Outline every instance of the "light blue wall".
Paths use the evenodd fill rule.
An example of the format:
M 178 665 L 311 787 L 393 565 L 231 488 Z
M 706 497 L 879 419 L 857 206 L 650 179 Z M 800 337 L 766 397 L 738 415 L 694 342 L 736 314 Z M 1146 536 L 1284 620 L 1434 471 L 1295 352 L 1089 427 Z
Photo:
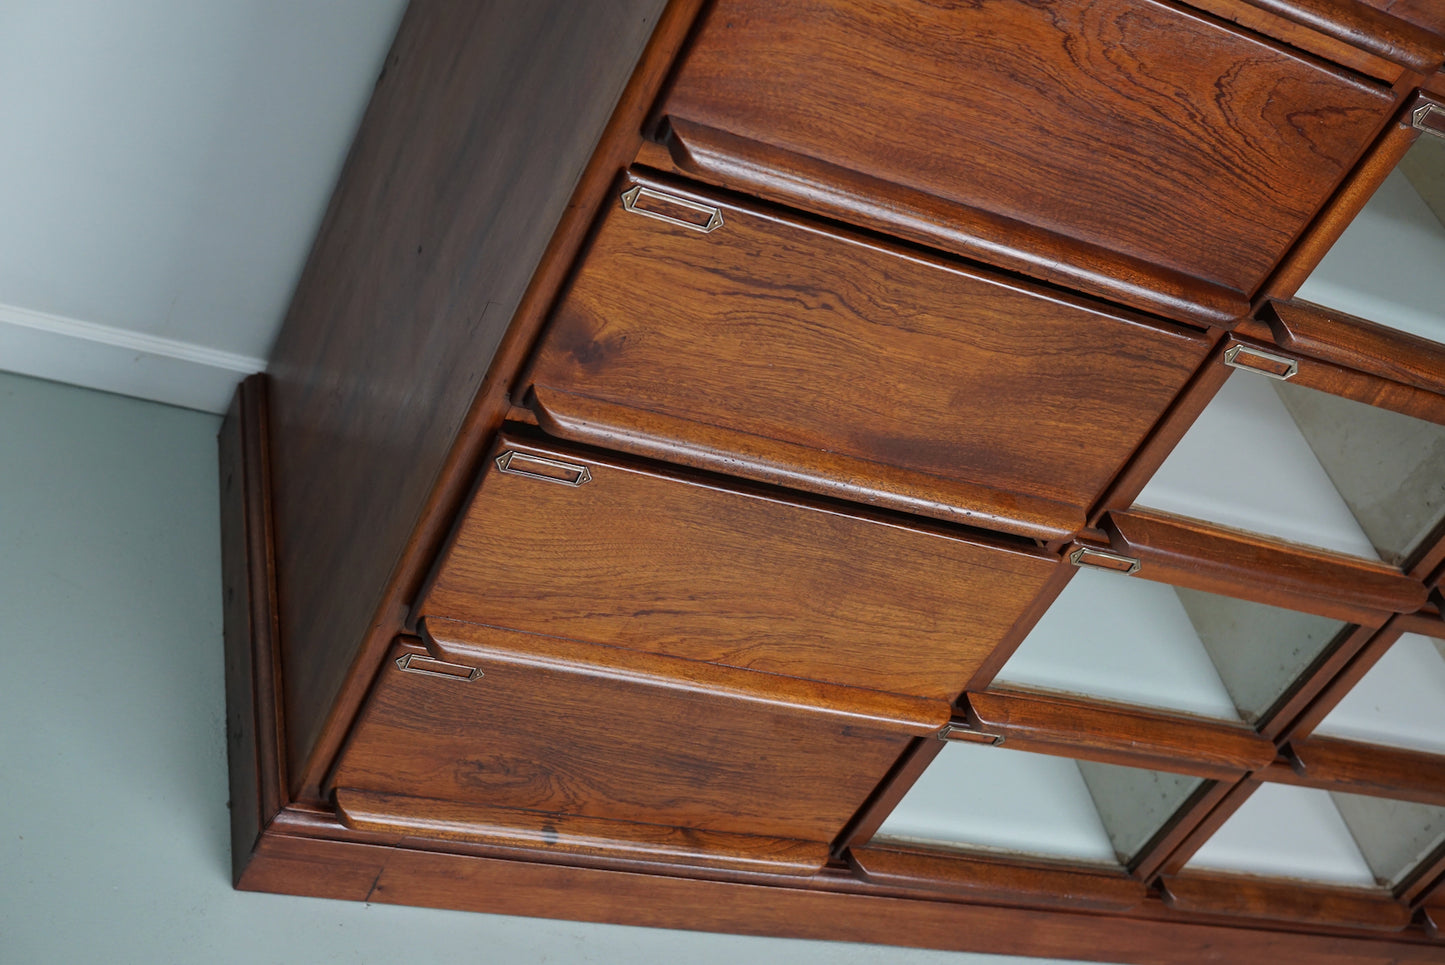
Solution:
M 0 681 L 0 957 L 5 965 L 49 963 L 406 963 L 659 962 L 721 963 L 1006 965 L 1015 959 L 554 922 L 234 892 L 229 884 L 218 526 L 214 416 L 0 373 L 0 617 L 6 658 Z

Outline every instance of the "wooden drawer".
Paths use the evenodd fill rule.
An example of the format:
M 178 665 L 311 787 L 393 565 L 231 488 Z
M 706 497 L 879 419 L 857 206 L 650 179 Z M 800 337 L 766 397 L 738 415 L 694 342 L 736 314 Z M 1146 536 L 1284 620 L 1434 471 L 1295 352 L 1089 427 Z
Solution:
M 1208 354 L 1208 337 L 1074 297 L 732 202 L 635 180 L 604 217 L 584 263 L 556 312 L 530 373 L 531 401 L 544 427 L 553 435 L 1030 537 L 1055 538 L 1078 531 L 1088 509 Z
M 701 176 L 971 255 L 1143 307 L 1226 322 L 1246 311 L 1244 297 L 1256 291 L 1387 120 L 1395 105 L 1391 91 L 1221 21 L 1154 0 L 1091 0 L 1065 3 L 865 4 L 836 0 L 780 4 L 755 0 L 720 0 L 709 12 L 661 110 L 675 163 Z
M 728 488 L 612 457 L 504 436 L 417 613 L 859 687 L 952 701 L 1024 611 L 1060 562 L 1041 551 L 961 536 L 945 527 L 925 528 L 814 503 Z
M 947 704 L 844 688 L 642 653 L 451 622 L 427 620 L 430 648 L 401 642 L 387 661 L 332 781 L 343 812 L 354 825 L 501 844 L 523 843 L 602 854 L 747 866 L 796 865 L 809 872 L 826 861 L 827 846 L 916 734 L 933 733 L 948 720 Z M 679 836 L 665 827 L 707 832 Z

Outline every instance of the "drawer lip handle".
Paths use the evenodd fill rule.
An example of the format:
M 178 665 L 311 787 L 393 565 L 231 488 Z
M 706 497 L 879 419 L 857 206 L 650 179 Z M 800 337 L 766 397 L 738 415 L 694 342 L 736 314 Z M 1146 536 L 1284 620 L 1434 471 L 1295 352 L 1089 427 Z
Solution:
M 1417 129 L 1435 136 L 1445 138 L 1445 107 L 1432 103 L 1426 103 L 1412 111 L 1412 125 Z
M 938 731 L 936 739 L 946 742 L 952 741 L 957 742 L 980 743 L 995 746 L 1003 744 L 1005 740 L 1005 736 L 978 729 L 966 723 L 950 722 Z
M 1069 554 L 1068 559 L 1074 566 L 1086 566 L 1131 575 L 1138 572 L 1141 567 L 1141 561 L 1136 558 L 1091 546 L 1080 546 Z
M 581 487 L 593 478 L 588 466 L 569 463 L 515 450 L 507 450 L 496 458 L 495 463 L 500 472 L 563 485 L 573 488 Z M 540 470 L 555 470 L 560 476 Z
M 624 191 L 621 197 L 624 210 L 706 234 L 710 233 L 723 225 L 722 213 L 719 208 L 656 191 L 638 184 Z M 640 201 L 655 200 L 696 212 L 707 219 L 701 223 L 675 217 L 662 212 L 639 206 Z
M 1227 348 L 1223 355 L 1223 362 L 1230 367 L 1258 374 L 1280 381 L 1288 381 L 1298 372 L 1299 364 L 1296 359 L 1264 350 L 1244 343 L 1234 343 Z
M 406 653 L 396 659 L 395 663 L 401 671 L 468 682 L 480 679 L 485 675 L 481 669 L 439 660 L 424 654 Z

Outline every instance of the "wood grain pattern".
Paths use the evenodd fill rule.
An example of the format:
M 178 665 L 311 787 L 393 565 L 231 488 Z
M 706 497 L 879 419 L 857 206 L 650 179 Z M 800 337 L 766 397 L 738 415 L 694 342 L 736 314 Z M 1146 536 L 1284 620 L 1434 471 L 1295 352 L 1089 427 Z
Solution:
M 530 444 L 506 436 L 498 447 L 589 467 L 591 482 L 572 488 L 491 470 L 485 478 L 417 612 L 733 666 L 951 701 L 1060 563 L 1054 557 L 803 502 L 739 491 L 590 453 Z
M 631 303 L 614 318 L 586 304 L 573 343 L 600 347 L 606 366 L 571 357 L 571 397 L 597 401 L 598 371 L 631 379 L 612 402 L 644 414 L 631 436 L 537 382 L 538 427 L 732 476 L 731 480 L 538 441 L 526 431 L 502 444 L 587 464 L 595 477 L 580 490 L 498 473 L 483 458 L 522 381 L 523 361 L 624 161 L 638 155 L 642 123 L 701 0 L 673 3 L 591 161 L 582 166 L 660 4 L 654 0 L 577 5 L 418 1 L 408 15 L 299 292 L 275 362 L 280 591 L 271 590 L 264 399 L 244 390 L 223 439 L 228 696 L 238 884 L 266 890 L 621 921 L 1133 961 L 1438 961 L 1419 927 L 1370 943 L 1338 894 L 1280 932 L 1162 904 L 1139 884 L 1195 847 L 1277 764 L 1199 795 L 1130 867 L 1137 881 L 986 859 L 941 888 L 940 855 L 885 857 L 867 881 L 824 863 L 905 790 L 964 681 L 988 679 L 1072 570 L 1024 541 L 901 516 L 910 473 L 942 508 L 988 504 L 992 516 L 952 517 L 1062 544 L 1102 489 L 1123 492 L 1191 410 L 1193 389 L 1149 429 L 1199 356 L 1182 353 L 1148 405 L 1104 416 L 1071 399 L 1125 396 L 1158 352 L 1138 348 L 1115 378 L 1084 330 L 1162 333 L 1202 354 L 1213 339 L 839 227 L 788 222 L 761 204 L 725 201 L 746 247 L 717 234 L 738 292 L 754 298 L 763 253 L 807 266 L 809 311 L 848 316 L 847 339 L 822 326 L 773 332 L 811 341 L 793 357 L 771 343 L 749 363 L 841 356 L 856 367 L 816 383 L 812 426 L 785 391 L 751 412 L 814 461 L 792 476 L 761 473 L 747 433 L 722 434 L 768 379 L 754 367 L 728 401 L 720 360 L 690 359 L 715 409 L 670 422 L 652 393 L 690 388 L 622 372 L 657 306 Z M 1161 0 L 943 4 L 889 9 L 847 0 L 810 0 L 841 18 L 766 40 L 784 54 L 822 52 L 765 74 L 790 137 L 831 109 L 786 88 L 786 71 L 828 88 L 829 45 L 865 20 L 895 31 L 845 55 L 841 89 L 896 86 L 911 43 L 953 82 L 878 113 L 920 152 L 968 137 L 979 143 L 895 184 L 786 144 L 673 116 L 676 151 L 789 202 L 1179 319 L 1235 327 L 1248 300 L 1224 271 L 1273 270 L 1270 252 L 1332 191 L 1331 210 L 1305 231 L 1281 277 L 1305 264 L 1401 142 L 1387 134 L 1357 177 L 1338 179 L 1389 113 L 1390 91 Z M 1192 760 L 1231 777 L 1262 760 L 1268 741 L 1095 707 L 1043 707 L 1031 696 L 984 709 L 1019 742 L 1131 763 Z M 1390 82 L 1380 63 L 1416 42 L 1353 2 L 1199 0 L 1290 45 Z M 423 620 L 433 639 L 393 650 L 486 667 L 475 682 L 408 674 L 381 658 L 419 593 L 456 512 L 485 466 L 463 565 L 437 570 L 433 592 L 475 623 Z M 1350 369 L 1308 360 L 1300 378 L 1413 414 L 1445 412 L 1424 357 L 1402 362 L 1403 385 L 1356 339 Z M 718 258 L 686 259 L 634 226 L 612 250 L 613 212 L 589 252 L 650 283 L 687 270 L 718 278 Z M 979 475 L 948 490 L 933 441 L 958 427 L 928 414 L 966 401 L 975 419 L 1049 398 L 1041 413 L 989 425 L 998 436 L 953 469 Z M 938 322 L 980 285 L 1079 313 L 1024 333 L 1025 301 L 992 310 L 980 334 Z M 1385 788 L 1407 779 L 1407 762 L 1370 760 L 1326 754 L 1326 778 Z M 720 0 L 707 29 L 738 36 L 803 7 Z M 373 678 L 378 682 L 338 770 L 348 829 L 314 798 Z M 1027 452 L 1038 464 L 1016 480 L 988 459 L 1073 420 L 1079 433 Z M 1314 589 L 1266 587 L 1271 600 L 1384 616 L 1302 576 Z M 1350 634 L 1292 697 L 1356 669 L 1368 627 Z M 699 346 L 696 302 L 671 322 L 664 373 Z M 888 416 L 847 457 L 836 414 Z M 986 343 L 990 357 L 949 386 L 922 377 Z M 279 612 L 289 741 L 270 705 Z M 1037 152 L 1072 179 L 1048 184 L 1049 168 L 999 165 L 994 151 Z M 833 128 L 828 145 L 883 168 L 909 159 L 850 143 Z M 923 23 L 986 15 L 989 29 L 912 35 Z M 897 367 L 881 390 L 845 406 L 847 382 L 875 382 L 890 352 Z M 1137 165 L 1140 204 L 1109 208 L 1109 193 L 1135 189 L 1110 156 Z M 1147 247 L 1184 224 L 1204 256 Z M 1245 555 L 1220 581 L 1242 584 L 1276 563 Z M 1445 866 L 1429 865 L 1400 897 L 1421 900 Z M 593 502 L 612 473 L 629 473 L 639 488 Z M 1412 578 L 1439 567 L 1445 539 L 1410 562 Z M 1275 233 L 1230 237 L 1219 224 L 1257 222 Z M 736 81 L 772 55 L 765 50 L 735 62 Z M 1016 194 L 984 193 L 987 178 L 1013 178 Z M 865 288 L 887 271 L 902 279 L 891 294 Z M 1182 29 L 1167 43 L 1133 47 L 1136 37 Z M 747 172 L 748 164 L 798 163 L 794 172 Z M 940 292 L 919 280 L 931 273 L 961 287 Z M 1004 71 L 1007 90 L 986 90 L 988 70 Z M 923 70 L 901 79 L 906 91 L 932 82 Z M 1008 37 L 1064 42 L 989 47 Z M 1243 901 L 1278 915 L 1273 895 Z M 956 176 L 961 157 L 985 176 Z M 550 638 L 495 628 L 517 622 Z
M 1136 767 L 1159 769 L 1231 782 L 1245 773 L 1266 766 L 1275 756 L 1274 743 L 1245 728 L 1201 719 L 1185 718 L 1066 697 L 1008 692 L 968 693 L 966 718 L 972 727 L 999 736 L 1013 748 Z
M 637 215 L 613 204 L 552 322 L 529 375 L 544 428 L 570 438 L 1040 539 L 1070 535 L 1083 525 L 1083 513 L 1204 358 L 1209 338 L 1079 299 L 666 184 L 634 179 L 632 183 L 718 209 L 724 224 L 707 235 Z
M 276 673 L 276 613 L 265 376 L 251 376 L 238 389 L 218 435 L 219 454 L 226 705 L 226 735 L 229 778 L 233 884 L 241 878 L 263 832 L 288 800 L 284 772 L 284 746 L 276 713 L 280 691 Z
M 748 0 L 721 0 L 710 12 L 661 111 L 666 115 L 912 189 L 967 209 L 977 210 L 1248 294 L 1255 290 L 1393 112 L 1393 95 L 1291 51 L 1159 2 L 1112 0 L 1026 6 L 993 2 L 893 7 L 837 0 L 780 5 Z
M 660 131 L 668 152 L 665 170 L 840 220 L 1139 309 L 1198 324 L 1228 327 L 1249 309 L 1249 300 L 1243 293 L 1094 244 L 1063 238 L 1051 231 L 985 211 L 960 206 L 911 187 L 874 177 L 674 116 L 667 118 Z
M 400 627 L 402 601 L 389 585 L 412 537 L 490 362 L 663 4 L 660 0 L 610 0 L 579 5 L 565 0 L 492 0 L 470 4 L 420 0 L 408 8 L 271 356 L 278 566 L 290 776 L 298 787 L 314 785 L 325 770 L 389 637 Z M 349 699 L 337 700 L 351 675 Z M 497 135 L 525 128 L 527 137 Z
M 1405 66 L 1397 60 L 1390 58 L 1388 50 L 1382 50 L 1378 41 L 1370 45 L 1371 49 L 1362 49 L 1351 40 L 1341 39 L 1340 29 L 1332 29 L 1327 33 L 1296 18 L 1289 18 L 1246 0 L 1188 0 L 1188 6 L 1201 10 L 1246 29 L 1272 38 L 1393 86 L 1406 72 Z M 1341 3 L 1337 9 L 1348 13 L 1347 6 Z
M 1408 909 L 1383 892 L 1322 886 L 1299 882 L 1246 876 L 1191 872 L 1186 874 L 1162 876 L 1161 880 L 1166 902 L 1180 910 L 1247 918 L 1272 919 L 1322 925 L 1338 925 L 1384 931 L 1401 931 L 1409 925 L 1412 917 Z
M 1379 376 L 1302 356 L 1299 360 L 1299 371 L 1290 379 L 1291 383 L 1326 392 L 1435 423 L 1445 424 L 1445 394 L 1430 391 L 1398 381 L 1384 379 Z
M 338 765 L 333 785 L 375 792 L 573 816 L 824 842 L 834 838 L 917 733 L 935 730 L 947 719 L 947 706 L 681 660 L 444 621 L 427 621 L 440 657 L 480 669 L 485 676 L 471 682 L 406 673 L 388 661 Z
M 893 897 L 849 876 L 825 875 L 806 887 L 741 882 L 529 862 L 406 847 L 382 848 L 346 839 L 353 833 L 333 822 L 333 838 L 266 833 L 244 888 L 493 913 L 817 939 L 880 942 L 919 947 L 1160 965 L 1264 965 L 1300 961 L 1330 965 L 1392 965 L 1440 961 L 1440 947 L 1417 930 L 1386 935 L 1352 931 L 1283 930 L 1241 923 L 1226 924 L 1177 912 L 1151 900 L 1136 917 Z
M 1028 636 L 1047 610 L 1064 590 L 1077 571 L 1077 566 L 1061 564 L 1057 566 L 1031 602 L 1020 614 L 988 656 L 980 663 L 968 682 L 966 689 L 974 692 L 986 690 Z
M 882 886 L 940 892 L 978 901 L 1113 912 L 1128 911 L 1142 904 L 1148 892 L 1144 885 L 1125 876 L 1041 865 L 1025 866 L 1012 862 L 979 857 L 865 847 L 850 849 L 848 856 L 850 863 L 865 880 Z
M 1379 325 L 1370 321 L 1302 302 L 1271 301 L 1264 312 L 1277 344 L 1282 348 L 1418 387 L 1436 393 L 1445 393 L 1445 348 L 1438 343 Z
M 1362 939 L 1362 934 L 1314 934 L 1236 925 L 1109 916 L 935 900 L 917 901 L 864 893 L 847 893 L 827 888 L 799 889 L 651 876 L 403 851 L 388 864 L 370 895 L 371 901 L 446 907 L 503 914 L 539 914 L 580 920 L 785 936 L 838 941 L 886 941 L 908 946 L 1151 965 L 1277 965 L 1281 962 L 1309 962 L 1313 965 L 1399 965 L 1406 962 L 1439 962 L 1440 948 L 1420 936 Z
M 1292 741 L 1289 748 L 1293 769 L 1307 786 L 1352 793 L 1394 798 L 1445 807 L 1445 757 L 1420 751 L 1323 736 L 1315 736 Z
M 635 857 L 662 863 L 788 875 L 811 875 L 820 869 L 829 857 L 827 844 L 749 835 L 739 835 L 563 815 L 377 793 L 348 788 L 336 788 L 335 797 L 338 815 L 346 826 L 357 829 L 525 848 L 544 855 Z
M 1202 366 L 1164 413 L 1123 470 L 1105 491 L 1089 513 L 1089 525 L 1097 528 L 1104 514 L 1110 511 L 1128 509 L 1209 403 L 1234 371 L 1220 361 L 1226 346 L 1217 341 L 1209 361 Z
M 1398 899 L 1414 907 L 1439 896 L 1442 883 L 1445 883 L 1445 847 L 1440 847 L 1419 866 L 1395 891 Z M 1426 911 L 1426 927 L 1430 927 L 1428 909 L 1421 909 Z M 1435 937 L 1440 937 L 1436 928 Z
M 396 853 L 391 847 L 268 832 L 261 836 L 252 859 L 235 885 L 238 890 L 359 901 L 367 900 L 383 871 Z
M 1445 9 L 1435 0 L 1361 0 L 1369 5 L 1400 19 L 1416 25 L 1441 37 L 1445 37 Z M 1444 46 L 1436 42 L 1437 49 Z
M 1256 301 L 1291 298 L 1366 204 L 1420 134 L 1409 122 L 1413 100 L 1399 111 L 1355 167 L 1354 171 L 1340 186 L 1312 223 L 1304 230 L 1271 277 L 1260 287 Z
M 932 736 L 949 720 L 949 709 L 940 701 L 858 689 L 792 677 L 748 671 L 668 656 L 552 638 L 539 638 L 447 619 L 429 618 L 424 623 L 427 650 L 446 660 L 468 664 L 482 659 L 520 660 L 528 667 L 548 667 L 563 672 L 598 674 L 620 681 L 690 690 L 736 702 L 760 704 L 803 712 L 823 712 L 847 718 L 851 724 Z M 516 656 L 511 648 L 526 646 L 525 656 Z
M 1310 612 L 1353 623 L 1381 625 L 1393 611 L 1417 611 L 1428 599 L 1423 585 L 1386 565 L 1180 517 L 1140 510 L 1109 513 L 1104 522 L 1114 549 L 1141 560 L 1138 577 Z
M 916 738 L 835 840 L 834 853 L 840 856 L 850 845 L 867 843 L 887 819 L 894 809 L 946 746 L 944 741 L 935 736 Z
M 1406 66 L 1419 73 L 1430 73 L 1438 69 L 1445 54 L 1445 44 L 1428 32 L 1433 29 L 1438 33 L 1445 24 L 1445 18 L 1438 9 L 1427 13 L 1430 0 L 1248 0 L 1254 5 Z

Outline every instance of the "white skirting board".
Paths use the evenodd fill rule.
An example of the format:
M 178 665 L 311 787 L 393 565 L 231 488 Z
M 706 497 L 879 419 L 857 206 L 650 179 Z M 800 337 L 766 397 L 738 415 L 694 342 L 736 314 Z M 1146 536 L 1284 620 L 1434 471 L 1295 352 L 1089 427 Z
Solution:
M 0 304 L 0 370 L 213 413 L 224 413 L 238 384 L 248 375 L 265 369 L 265 360 L 178 341 Z

